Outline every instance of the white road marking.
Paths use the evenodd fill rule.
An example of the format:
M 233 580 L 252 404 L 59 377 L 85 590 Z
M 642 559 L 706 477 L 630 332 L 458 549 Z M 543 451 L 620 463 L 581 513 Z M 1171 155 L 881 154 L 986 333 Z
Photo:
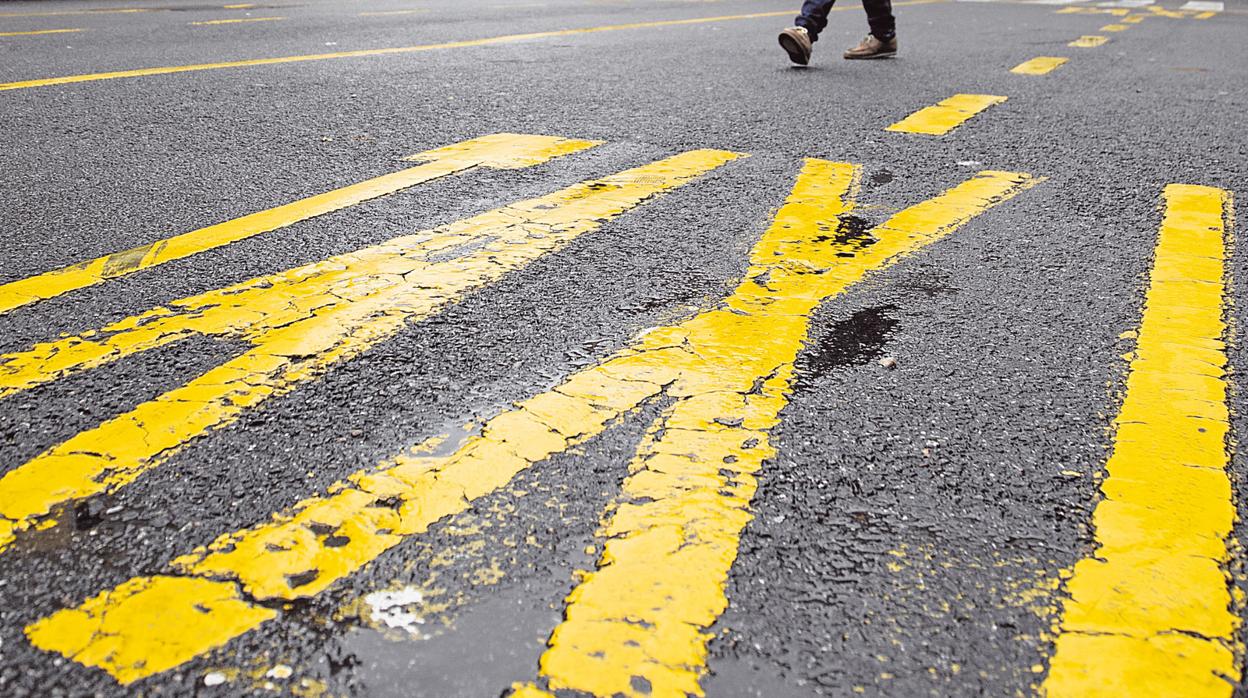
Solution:
M 1221 12 L 1225 10 L 1224 2 L 1217 0 L 1190 0 L 1180 7 L 1180 10 L 1199 11 L 1206 11 Z

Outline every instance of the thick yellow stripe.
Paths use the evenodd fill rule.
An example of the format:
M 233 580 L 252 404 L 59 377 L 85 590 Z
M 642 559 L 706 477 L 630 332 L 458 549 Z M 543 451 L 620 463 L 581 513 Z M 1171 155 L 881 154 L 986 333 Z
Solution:
M 1241 675 L 1236 653 L 1239 618 L 1235 612 L 1225 566 L 1231 562 L 1227 543 L 1237 514 L 1226 468 L 1229 460 L 1224 310 L 1225 220 L 1232 217 L 1230 193 L 1212 187 L 1173 184 L 1165 187 L 1165 209 L 1138 338 L 1102 487 L 1103 497 L 1092 516 L 1097 550 L 1075 566 L 1044 691 L 1050 696 L 1230 696 Z
M 505 43 L 624 30 L 693 25 L 716 22 L 792 16 L 792 11 L 780 11 L 622 24 L 498 36 L 479 39 L 413 46 L 362 50 L 199 64 L 161 67 L 77 75 L 21 81 L 0 84 L 0 91 L 123 78 L 129 78 L 219 69 L 386 55 L 483 46 Z M 893 4 L 898 6 L 927 4 L 950 1 L 948 0 L 904 0 Z M 834 10 L 843 10 L 848 8 L 840 7 Z
M 84 30 L 80 28 L 73 28 L 69 29 L 61 29 L 45 30 L 14 32 L 0 32 L 0 37 L 7 37 L 26 36 L 39 35 L 82 32 Z
M 277 21 L 286 19 L 286 17 L 262 17 L 258 18 L 244 18 L 198 21 L 188 23 L 193 26 L 203 26 L 244 23 L 257 22 Z
M 430 161 L 421 165 L 228 221 L 6 284 L 0 286 L 0 314 L 22 306 L 175 260 L 187 257 L 414 186 L 418 184 L 478 167 L 514 169 L 532 166 L 591 147 L 598 142 L 543 136 L 505 133 L 491 135 L 424 152 L 408 159 Z M 5 387 L 0 377 L 0 396 Z
M 1017 74 L 1032 75 L 1040 75 L 1047 74 L 1068 61 L 1070 59 L 1063 57 L 1037 57 L 1024 62 L 1014 67 L 1010 72 Z
M 1068 44 L 1068 46 L 1075 47 L 1095 47 L 1103 45 L 1108 41 L 1108 37 L 1093 35 L 1084 35 Z
M 470 437 L 449 456 L 435 457 L 416 451 L 355 475 L 264 525 L 228 535 L 174 562 L 178 575 L 140 578 L 31 625 L 26 632 L 37 646 L 105 670 L 125 683 L 165 670 L 224 643 L 271 617 L 256 603 L 314 595 L 364 565 L 408 535 L 420 533 L 441 518 L 465 510 L 472 501 L 503 486 L 519 471 L 602 431 L 608 423 L 665 391 L 688 405 L 745 414 L 737 428 L 724 426 L 724 438 L 760 433 L 774 421 L 778 389 L 799 346 L 806 317 L 823 296 L 854 283 L 862 273 L 819 273 L 821 260 L 860 244 L 822 241 L 801 206 L 825 212 L 853 175 L 850 165 L 810 161 L 798 193 L 805 203 L 791 202 L 755 252 L 751 276 L 725 306 L 684 323 L 648 333 L 609 360 L 574 375 L 553 390 L 524 401 L 487 422 L 478 436 Z M 876 268 L 902 252 L 944 234 L 983 209 L 1033 183 L 1027 176 L 986 172 L 941 197 L 898 214 L 871 249 L 878 249 Z M 753 377 L 773 374 L 766 390 L 752 395 Z M 670 428 L 693 428 L 668 414 Z M 709 445 L 720 443 L 717 430 L 706 438 Z M 774 294 L 775 284 L 783 284 L 784 296 Z M 741 343 L 750 344 L 751 351 L 737 353 Z M 786 236 L 783 225 L 798 226 Z M 187 609 L 208 608 L 196 616 Z M 701 425 L 715 431 L 724 425 Z
M 924 108 L 887 128 L 888 131 L 931 135 L 943 135 L 992 105 L 1004 102 L 1007 98 L 1003 96 L 968 94 L 958 94 L 929 107 Z
M 985 172 L 934 199 L 906 209 L 872 231 L 872 240 L 826 241 L 845 210 L 851 172 L 846 165 L 811 161 L 757 248 L 746 280 L 722 309 L 701 315 L 664 338 L 699 357 L 687 363 L 667 394 L 678 399 L 651 425 L 651 434 L 630 465 L 622 493 L 602 534 L 607 538 L 599 565 L 568 597 L 565 621 L 554 630 L 540 664 L 547 690 L 571 689 L 599 696 L 699 695 L 710 627 L 726 606 L 725 586 L 756 485 L 755 475 L 774 453 L 768 438 L 787 402 L 794 361 L 803 346 L 811 314 L 820 303 L 905 255 L 945 236 L 976 215 L 1027 188 L 1037 180 L 1017 173 Z
M 228 424 L 248 409 L 319 375 L 331 365 L 355 356 L 399 331 L 409 321 L 430 315 L 465 292 L 488 283 L 594 229 L 658 193 L 672 189 L 739 156 L 731 152 L 693 151 L 491 212 L 310 267 L 314 270 L 341 265 L 346 270 L 291 290 L 289 284 L 253 282 L 243 287 L 254 290 L 231 330 L 254 346 L 242 355 L 125 414 L 75 436 L 0 478 L 0 551 L 10 544 L 18 531 L 39 525 L 59 504 L 120 487 L 154 467 L 176 450 L 207 430 Z M 122 323 L 149 340 L 143 348 L 173 341 L 201 332 L 193 315 L 172 317 L 173 325 L 131 319 Z M 182 301 L 184 306 L 205 307 L 228 290 Z M 264 315 L 270 307 L 278 310 L 287 324 L 276 324 Z

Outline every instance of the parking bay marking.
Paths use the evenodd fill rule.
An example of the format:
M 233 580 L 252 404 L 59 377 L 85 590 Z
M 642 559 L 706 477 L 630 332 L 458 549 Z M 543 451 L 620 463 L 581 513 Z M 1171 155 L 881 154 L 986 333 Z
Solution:
M 320 375 L 334 364 L 350 359 L 399 332 L 407 323 L 431 315 L 466 292 L 485 285 L 599 227 L 612 218 L 741 156 L 724 151 L 698 149 L 605 177 L 362 250 L 179 301 L 83 335 L 41 345 L 29 352 L 0 358 L 9 393 L 196 335 L 239 338 L 252 344 L 248 351 L 164 394 L 48 450 L 0 478 L 0 552 L 10 545 L 20 531 L 54 525 L 53 508 L 81 498 L 114 490 L 129 483 L 208 430 L 229 424 L 249 409 Z
M 443 177 L 463 173 L 476 168 L 517 169 L 533 166 L 595 146 L 598 142 L 534 135 L 502 133 L 484 136 L 420 153 L 406 158 L 425 162 L 419 165 L 238 218 L 26 278 L 0 286 L 0 314 L 39 301 L 223 246 Z
M 671 514 L 684 504 L 711 517 L 687 522 L 690 527 L 718 535 L 712 551 L 690 539 L 689 556 L 668 561 L 698 568 L 690 609 L 658 605 L 662 629 L 671 628 L 672 616 L 706 618 L 722 605 L 722 582 L 745 520 L 755 471 L 770 452 L 765 436 L 786 401 L 788 379 L 814 307 L 900 256 L 941 238 L 975 216 L 1040 181 L 1024 174 L 986 171 L 935 198 L 907 208 L 874 230 L 874 235 L 839 242 L 834 234 L 857 167 L 809 159 L 793 193 L 754 251 L 748 277 L 722 305 L 686 321 L 642 334 L 625 350 L 492 418 L 446 457 L 411 452 L 364 471 L 256 527 L 230 534 L 172 562 L 176 574 L 137 578 L 28 626 L 27 633 L 34 645 L 104 670 L 125 684 L 167 670 L 255 628 L 277 614 L 263 603 L 312 596 L 367 564 L 383 552 L 504 485 L 525 468 L 591 437 L 659 395 L 677 401 L 661 418 L 674 440 L 655 439 L 637 459 L 645 466 L 626 481 L 625 494 L 632 499 L 651 490 L 663 515 L 656 520 L 636 498 L 625 502 L 608 531 L 611 559 L 635 569 L 629 543 L 655 540 L 650 531 L 636 530 L 651 520 L 674 526 Z M 682 637 L 694 643 L 643 667 L 635 667 L 635 650 L 612 646 L 608 676 L 630 694 L 627 676 L 640 671 L 659 686 L 688 681 L 687 653 L 703 657 L 705 638 L 697 632 Z M 589 658 L 578 664 L 579 645 L 561 645 L 557 633 L 546 678 L 554 685 L 598 686 L 598 680 L 574 668 L 598 669 Z M 711 460 L 683 460 L 684 473 L 662 469 L 690 451 L 717 454 Z M 593 589 L 613 582 L 623 569 L 605 566 L 593 575 Z M 584 617 L 574 592 L 568 619 Z M 609 634 L 612 641 L 633 638 L 622 632 Z M 639 600 L 621 597 L 619 605 Z

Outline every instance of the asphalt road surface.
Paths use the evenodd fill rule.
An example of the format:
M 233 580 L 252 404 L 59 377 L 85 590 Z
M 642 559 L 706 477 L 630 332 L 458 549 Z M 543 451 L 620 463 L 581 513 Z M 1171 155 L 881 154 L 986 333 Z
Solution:
M 7 696 L 165 695 L 456 696 L 1245 695 L 1245 481 L 1244 280 L 1248 251 L 1236 242 L 1234 202 L 1248 193 L 1248 3 L 899 0 L 897 59 L 847 63 L 839 54 L 867 32 L 859 6 L 837 7 L 807 69 L 791 67 L 775 38 L 797 9 L 787 0 L 264 0 L 251 4 L 68 1 L 0 4 L 0 694 Z

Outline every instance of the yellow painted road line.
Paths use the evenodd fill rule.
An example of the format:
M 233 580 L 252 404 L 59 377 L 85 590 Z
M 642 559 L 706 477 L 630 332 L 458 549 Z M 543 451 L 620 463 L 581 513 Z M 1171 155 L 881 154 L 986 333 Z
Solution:
M 287 17 L 260 17 L 256 18 L 240 18 L 230 19 L 210 20 L 189 22 L 188 24 L 194 26 L 205 26 L 243 23 L 262 22 L 285 20 Z
M 1137 14 L 1133 14 L 1122 18 L 1119 22 L 1126 24 L 1137 24 L 1142 22 L 1148 15 Z
M 728 604 L 724 590 L 756 486 L 756 474 L 774 453 L 768 438 L 788 400 L 793 364 L 804 345 L 812 312 L 823 302 L 915 250 L 943 238 L 980 213 L 1033 185 L 1038 180 L 1018 173 L 984 172 L 935 198 L 905 209 L 872 231 L 869 240 L 825 241 L 852 204 L 851 170 L 844 164 L 809 161 L 792 193 L 755 250 L 746 279 L 721 310 L 704 313 L 664 339 L 684 345 L 698 358 L 666 392 L 677 399 L 651 426 L 650 435 L 629 465 L 629 474 L 602 533 L 607 538 L 596 571 L 587 574 L 567 598 L 566 618 L 553 632 L 539 666 L 547 690 L 569 689 L 599 696 L 700 695 L 699 681 L 705 670 L 707 631 Z
M 1062 14 L 1108 14 L 1116 16 L 1125 16 L 1132 12 L 1128 9 L 1117 8 L 1116 9 L 1080 7 L 1066 7 L 1055 11 L 1055 13 Z
M 263 211 L 13 282 L 0 286 L 0 314 L 36 302 L 229 244 L 433 180 L 479 167 L 515 169 L 537 165 L 554 158 L 590 147 L 591 142 L 522 134 L 493 134 L 421 153 L 408 159 L 428 161 L 420 165 Z M 5 367 L 0 359 L 0 395 L 3 395 Z
M 1084 35 L 1068 44 L 1068 46 L 1081 48 L 1090 47 L 1097 47 L 1103 45 L 1109 41 L 1108 37 L 1093 35 Z
M 766 376 L 800 348 L 800 335 L 792 331 L 818 303 L 820 296 L 855 282 L 854 274 L 820 273 L 814 263 L 858 244 L 817 241 L 813 236 L 827 230 L 804 224 L 799 235 L 786 236 L 779 221 L 768 238 L 755 249 L 752 275 L 724 306 L 683 323 L 645 333 L 630 348 L 491 419 L 447 457 L 415 452 L 401 455 L 381 467 L 362 471 L 260 526 L 219 537 L 213 544 L 173 561 L 176 574 L 138 578 L 29 626 L 26 633 L 37 646 L 105 670 L 124 683 L 166 670 L 222 644 L 273 616 L 261 603 L 314 595 L 368 563 L 406 536 L 420 533 L 443 517 L 465 510 L 471 502 L 507 484 L 518 472 L 601 432 L 611 422 L 664 392 L 703 407 L 748 403 L 765 416 L 774 395 L 753 395 L 746 374 Z M 949 195 L 913 207 L 894 218 L 897 227 L 868 249 L 899 250 L 922 245 L 906 236 L 912 229 L 939 235 L 1033 181 L 1025 176 L 987 172 L 955 189 L 964 197 L 957 201 Z M 824 197 L 853 173 L 850 165 L 810 161 L 804 194 L 817 211 L 830 204 Z M 752 415 L 740 424 L 749 431 L 764 428 Z M 790 206 L 785 213 L 796 224 L 802 211 Z M 783 283 L 785 297 L 773 297 L 775 285 Z M 737 390 L 735 395 L 714 393 L 725 385 Z M 736 354 L 738 344 L 750 345 L 752 353 Z M 821 186 L 817 173 L 832 182 Z M 777 329 L 786 332 L 773 344 Z
M 215 334 L 238 337 L 253 345 L 249 351 L 136 408 L 55 446 L 0 478 L 0 551 L 12 543 L 19 531 L 49 525 L 52 510 L 73 500 L 118 489 L 153 468 L 206 431 L 223 427 L 270 397 L 287 392 L 398 333 L 408 322 L 429 316 L 468 291 L 486 285 L 552 251 L 652 197 L 676 187 L 739 156 L 733 153 L 700 149 L 489 212 L 331 260 L 186 300 L 174 309 L 155 309 L 145 322 L 140 316 L 119 323 L 130 345 L 145 349 L 217 329 Z M 237 318 L 223 328 L 203 327 L 196 313 L 180 313 L 178 309 L 210 310 L 234 290 L 248 298 L 226 314 Z M 81 339 L 82 353 L 100 362 L 114 360 L 119 351 L 101 357 L 95 335 Z M 210 324 L 221 320 L 208 314 Z
M 73 33 L 81 32 L 85 29 L 77 28 L 71 28 L 69 29 L 60 29 L 44 30 L 13 32 L 0 32 L 0 37 L 8 37 L 27 36 L 52 34 Z
M 1127 30 L 1129 27 L 1129 25 L 1121 24 L 1109 24 L 1101 27 L 1099 31 L 1108 32 L 1119 32 Z
M 1058 67 L 1066 63 L 1069 59 L 1064 57 L 1037 57 L 1024 62 L 1014 67 L 1010 72 L 1017 74 L 1030 75 L 1041 75 L 1046 74 L 1054 70 Z
M 941 101 L 935 105 L 921 109 L 902 120 L 890 126 L 885 130 L 896 132 L 932 135 L 943 135 L 982 111 L 993 105 L 1006 101 L 1006 97 L 1002 96 L 969 94 L 958 94 Z
M 1239 619 L 1230 589 L 1228 540 L 1237 515 L 1227 468 L 1229 460 L 1224 308 L 1227 224 L 1233 219 L 1230 193 L 1212 187 L 1172 184 L 1164 189 L 1165 209 L 1134 355 L 1101 490 L 1104 496 L 1092 516 L 1097 551 L 1075 565 L 1044 691 L 1049 696 L 1230 696 L 1241 678 L 1236 648 Z
M 210 63 L 160 67 L 76 75 L 0 83 L 0 91 L 114 79 L 162 75 L 187 72 L 337 59 L 377 56 L 483 46 L 614 31 L 704 24 L 718 22 L 792 16 L 792 11 L 769 12 L 632 23 L 498 36 L 469 40 L 403 47 L 372 49 Z M 950 0 L 905 0 L 893 4 L 897 6 L 939 3 Z M 852 9 L 841 6 L 835 10 Z

